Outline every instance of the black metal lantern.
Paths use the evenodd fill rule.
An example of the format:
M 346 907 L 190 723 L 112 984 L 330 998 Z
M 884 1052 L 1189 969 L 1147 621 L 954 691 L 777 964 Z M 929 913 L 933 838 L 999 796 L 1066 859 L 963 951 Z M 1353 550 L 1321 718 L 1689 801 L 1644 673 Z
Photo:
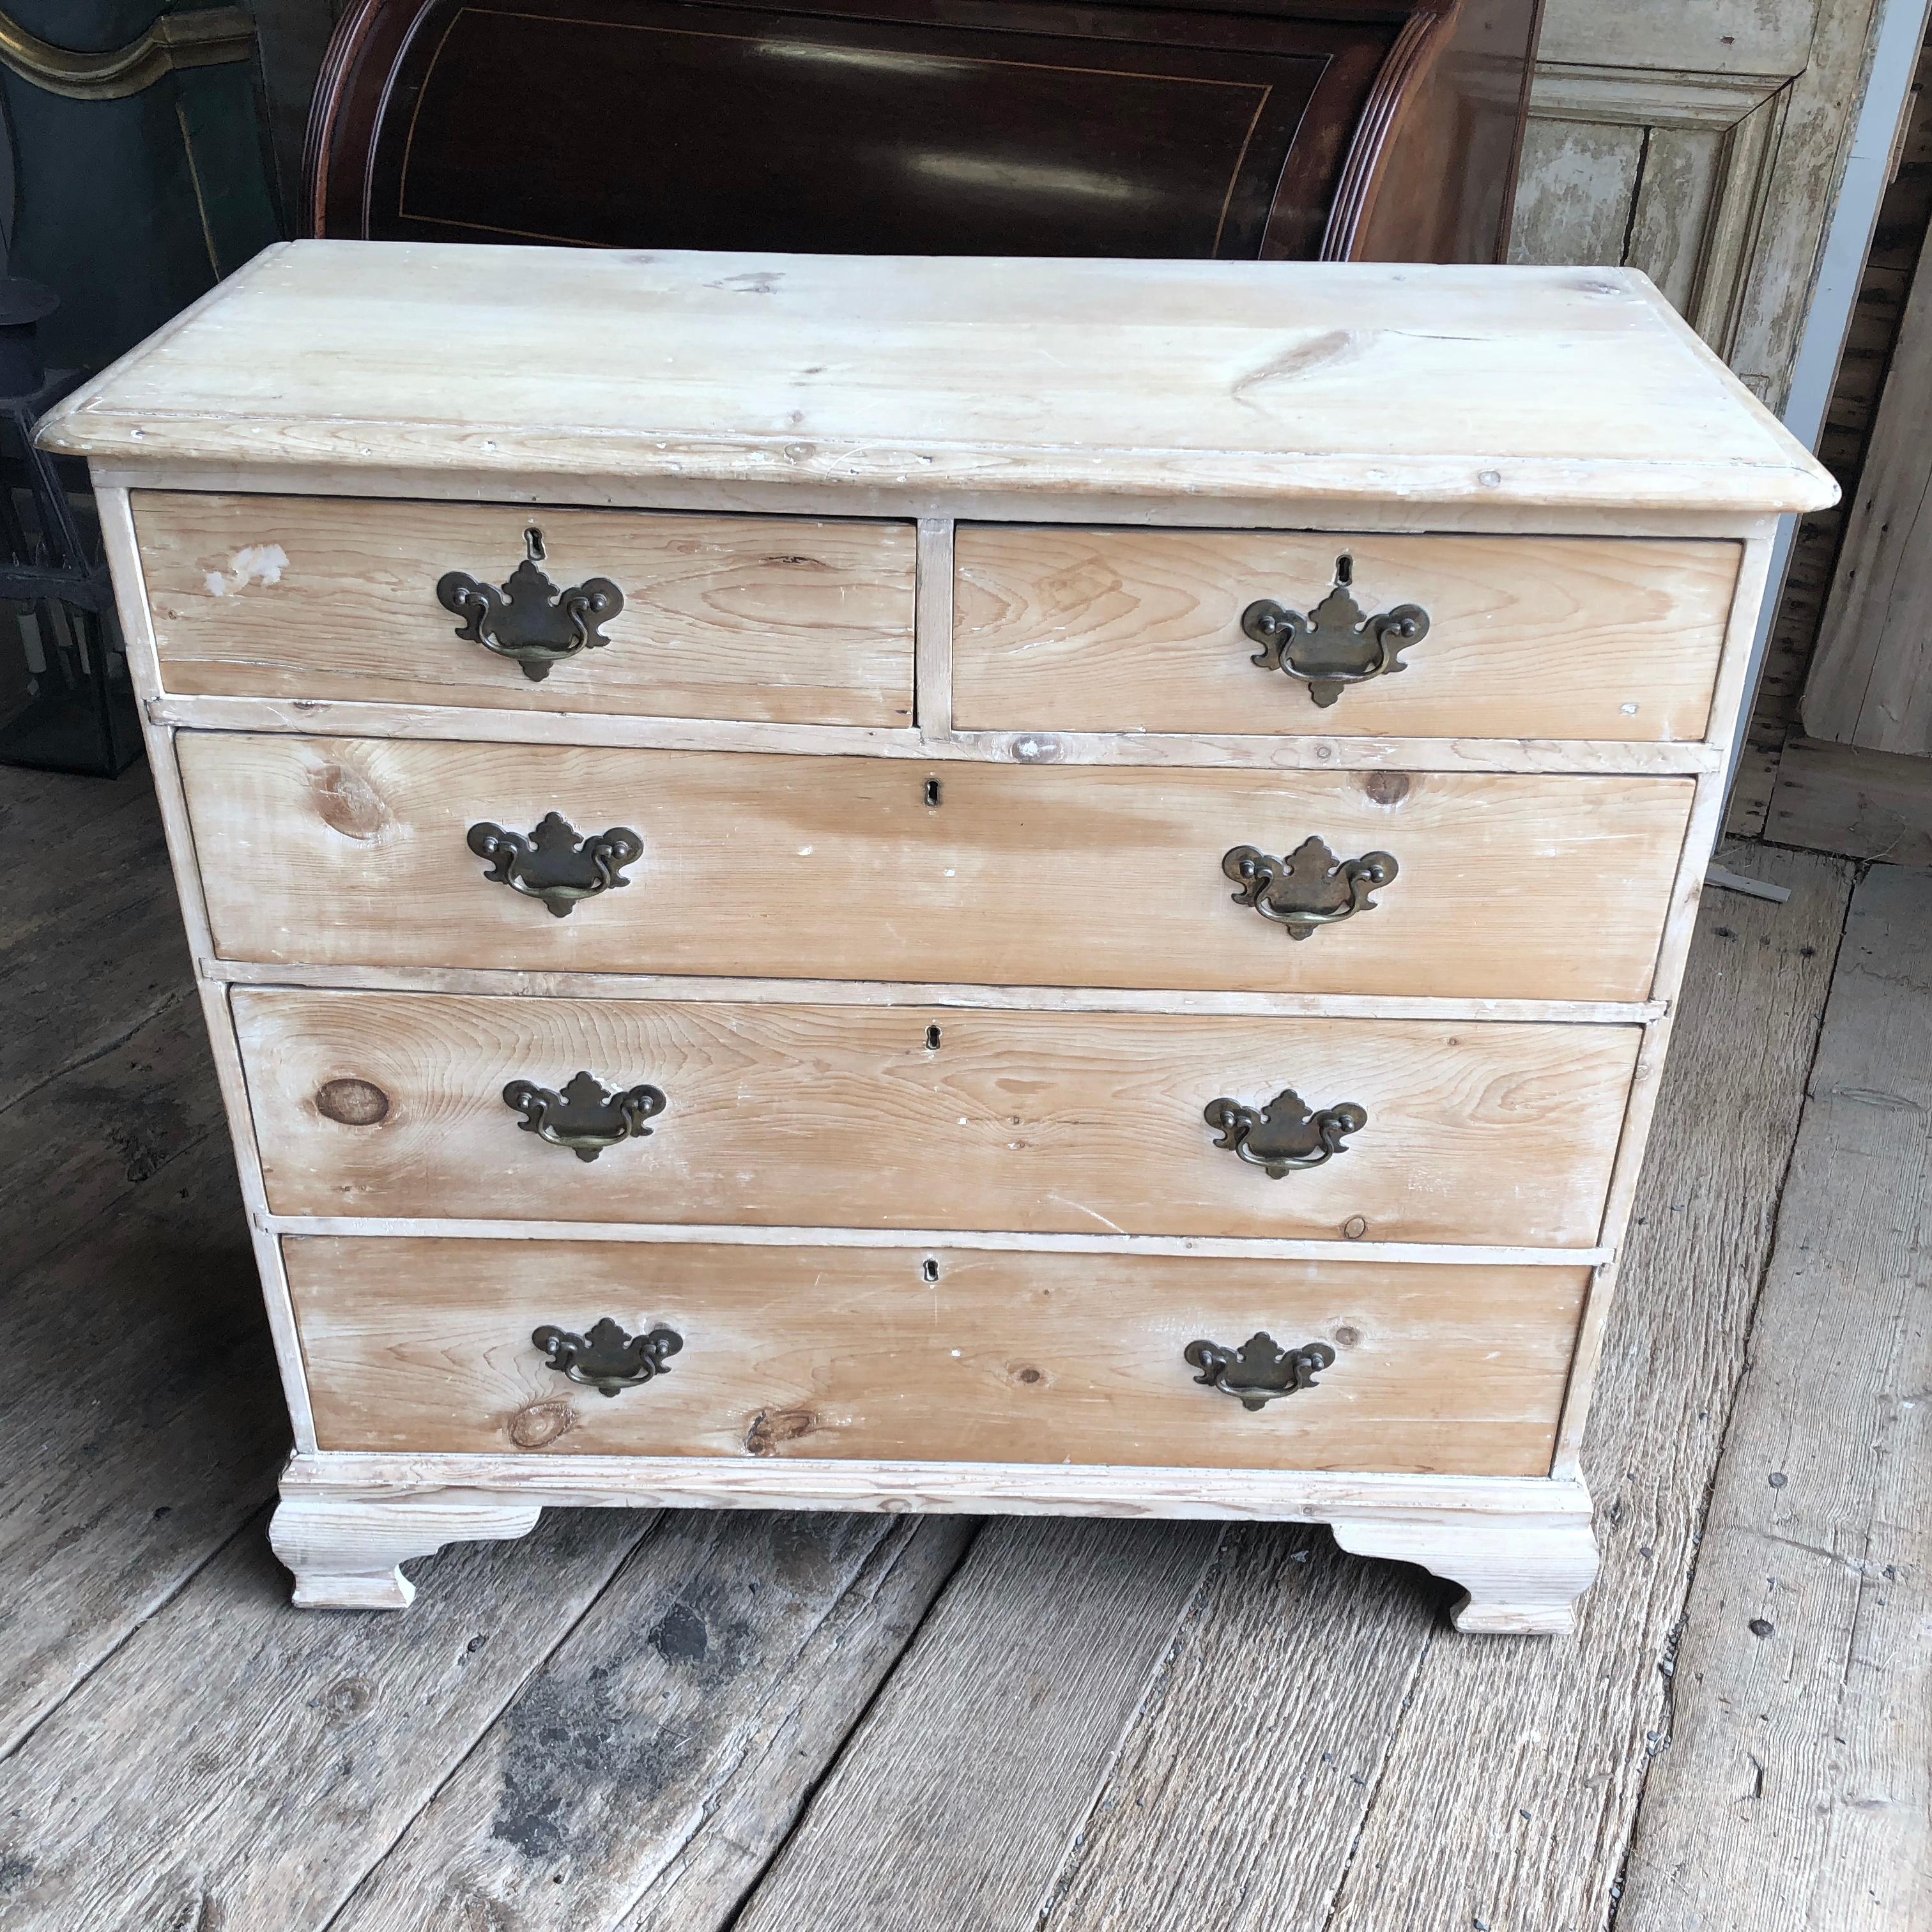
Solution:
M 71 492 L 56 460 L 33 446 L 33 430 L 40 415 L 77 382 L 80 372 L 44 370 L 36 331 L 58 302 L 52 291 L 32 280 L 0 278 L 0 764 L 112 777 L 141 754 L 140 723 L 92 505 L 77 476 Z

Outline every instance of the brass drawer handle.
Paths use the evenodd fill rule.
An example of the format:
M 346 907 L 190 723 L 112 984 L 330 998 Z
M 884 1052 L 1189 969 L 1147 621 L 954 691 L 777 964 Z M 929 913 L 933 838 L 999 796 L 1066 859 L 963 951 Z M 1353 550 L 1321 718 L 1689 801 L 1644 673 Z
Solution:
M 1222 872 L 1243 888 L 1232 896 L 1234 904 L 1255 908 L 1266 918 L 1283 925 L 1292 940 L 1304 940 L 1321 926 L 1335 923 L 1377 907 L 1368 894 L 1395 880 L 1400 868 L 1393 855 L 1372 850 L 1357 859 L 1340 861 L 1319 837 L 1311 836 L 1284 860 L 1250 845 L 1238 846 L 1223 855 Z
M 538 566 L 543 554 L 541 534 L 534 528 L 526 532 L 526 556 L 500 589 L 460 572 L 449 572 L 439 580 L 435 593 L 442 608 L 465 620 L 454 634 L 459 639 L 479 643 L 493 653 L 515 661 L 532 682 L 545 679 L 553 665 L 585 650 L 603 646 L 610 641 L 599 633 L 598 625 L 619 615 L 624 606 L 623 592 L 610 580 L 596 577 L 560 591 Z
M 638 834 L 626 827 L 613 827 L 600 834 L 580 837 L 568 821 L 553 811 L 525 837 L 487 820 L 469 826 L 466 842 L 472 853 L 490 862 L 484 876 L 493 882 L 503 883 L 522 896 L 540 900 L 555 917 L 568 916 L 580 901 L 631 883 L 621 876 L 622 868 L 641 856 L 644 845 Z
M 577 1384 L 595 1388 L 606 1397 L 614 1397 L 625 1388 L 644 1385 L 665 1372 L 668 1359 L 682 1349 L 684 1339 L 670 1328 L 660 1325 L 641 1335 L 629 1337 L 616 1321 L 607 1317 L 598 1320 L 586 1336 L 548 1324 L 534 1330 L 531 1340 L 548 1358 L 547 1365 Z
M 1367 1124 L 1366 1110 L 1353 1102 L 1316 1111 L 1308 1108 L 1293 1090 L 1284 1090 L 1258 1111 L 1227 1097 L 1217 1098 L 1204 1109 L 1204 1118 L 1218 1132 L 1215 1146 L 1234 1151 L 1241 1161 L 1261 1167 L 1270 1178 L 1282 1178 L 1292 1170 L 1316 1167 L 1347 1150 L 1342 1142 Z
M 550 1144 L 572 1150 L 582 1162 L 594 1161 L 602 1151 L 628 1138 L 647 1138 L 653 1130 L 645 1123 L 663 1112 L 668 1103 L 663 1091 L 652 1084 L 640 1084 L 620 1091 L 610 1090 L 589 1071 L 580 1071 L 559 1094 L 527 1080 L 513 1080 L 502 1090 L 505 1104 L 525 1116 L 519 1125 Z
M 1240 620 L 1244 634 L 1264 648 L 1250 662 L 1265 670 L 1277 670 L 1307 685 L 1313 704 L 1324 708 L 1334 705 L 1344 688 L 1406 669 L 1399 653 L 1427 636 L 1430 620 L 1424 608 L 1411 603 L 1370 616 L 1364 614 L 1352 595 L 1352 560 L 1345 554 L 1337 558 L 1335 586 L 1306 616 L 1267 598 L 1250 604 Z
M 1292 1350 L 1281 1348 L 1265 1331 L 1258 1331 L 1238 1349 L 1231 1349 L 1207 1340 L 1191 1342 L 1184 1351 L 1185 1361 L 1202 1372 L 1194 1378 L 1199 1383 L 1238 1399 L 1250 1412 L 1262 1410 L 1269 1401 L 1316 1385 L 1315 1374 L 1333 1365 L 1336 1352 L 1326 1343 L 1315 1341 Z

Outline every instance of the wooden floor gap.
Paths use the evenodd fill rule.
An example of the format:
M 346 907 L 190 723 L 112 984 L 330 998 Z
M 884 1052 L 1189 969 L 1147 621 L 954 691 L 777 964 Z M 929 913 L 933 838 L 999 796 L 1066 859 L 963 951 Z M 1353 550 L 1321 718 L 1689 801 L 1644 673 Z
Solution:
M 1682 1637 L 1731 1426 L 1749 1369 L 1760 1309 L 1778 1244 L 1785 1196 L 1797 1150 L 1798 1132 L 1793 1132 L 1778 1174 L 1763 1256 L 1757 1270 L 1743 1339 L 1741 1372 L 1724 1394 L 1724 1413 L 1695 1515 L 1691 1557 L 1682 1580 L 1678 1614 L 1669 1634 L 1666 1659 L 1673 1667 L 1664 1671 L 1660 1742 L 1646 1757 L 1638 1776 L 1626 1833 L 1615 1851 L 1619 1876 L 1604 1932 L 1614 1932 L 1616 1907 L 1642 1822 L 1651 1772 L 1661 1754 L 1670 1748 L 1676 1722 L 1676 1659 Z M 1804 1105 L 1808 1106 L 1829 1005 L 1828 993 L 1816 1012 L 1802 1087 Z M 1855 872 L 1826 976 L 1827 988 L 1834 982 L 1852 903 L 1870 866 L 1861 865 Z M 1772 845 L 1774 841 L 1758 839 L 1754 844 Z
M 1031 1916 L 1032 1924 L 1043 1924 L 1056 1904 L 1075 1848 L 1090 1828 L 1099 1804 L 1132 1737 L 1176 1664 L 1190 1626 L 1203 1613 L 1220 1571 L 1232 1525 L 1222 1527 L 1202 1568 L 1194 1591 L 1177 1614 L 1168 1640 L 1148 1672 L 1132 1712 L 1121 1726 L 1111 1754 L 1100 1767 L 1088 1803 L 1074 1822 L 1062 1853 L 1042 1888 Z
M 1432 1627 L 1426 1632 L 1412 1663 L 1399 1707 L 1400 1717 L 1381 1755 L 1373 1786 L 1369 1792 L 1330 1892 L 1321 1926 L 1312 1932 L 1326 1932 L 1340 1910 L 1361 1842 L 1376 1809 L 1389 1768 L 1395 1762 L 1408 1720 L 1417 1685 L 1440 1632 Z
M 469 1747 L 446 1766 L 440 1779 L 426 1792 L 417 1808 L 400 1826 L 377 1856 L 370 1862 L 315 1932 L 330 1932 L 356 1902 L 386 1860 L 494 1731 L 496 1724 L 548 1664 L 568 1642 L 595 1608 L 638 1560 L 638 1554 L 662 1528 L 666 1511 L 655 1510 L 602 1587 L 588 1595 L 576 1616 L 562 1628 L 552 1643 L 532 1657 L 526 1668 L 485 1724 L 479 1726 Z M 326 1616 L 335 1612 L 322 1611 L 308 1613 Z
M 986 1529 L 983 1518 L 977 1528 L 962 1544 L 957 1558 L 919 1619 L 910 1627 L 892 1668 L 883 1672 L 871 1694 L 855 1713 L 840 1742 L 802 1798 L 788 1828 L 775 1840 L 767 1856 L 749 1878 L 728 1914 L 719 1921 L 715 1932 L 735 1932 L 772 1869 L 807 1822 L 820 1791 L 834 1780 L 874 1708 L 895 1680 L 905 1656 L 910 1652 L 922 1629 L 944 1601 Z
M 11 1742 L 0 1744 L 0 1766 L 4 1766 L 26 1750 L 40 1730 L 98 1671 L 111 1663 L 132 1640 L 241 1538 L 266 1536 L 266 1520 L 274 1499 L 272 1496 L 257 1508 L 232 1532 L 214 1543 L 191 1567 L 185 1569 L 164 1595 L 126 1628 L 112 1644 L 70 1680 L 60 1696 L 37 1714 Z

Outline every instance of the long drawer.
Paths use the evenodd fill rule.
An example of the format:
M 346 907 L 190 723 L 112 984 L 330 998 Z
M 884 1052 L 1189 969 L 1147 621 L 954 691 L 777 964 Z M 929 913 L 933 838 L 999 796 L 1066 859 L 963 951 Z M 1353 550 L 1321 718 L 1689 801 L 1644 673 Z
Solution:
M 448 1239 L 289 1238 L 284 1244 L 320 1447 L 366 1450 L 856 1457 L 1534 1475 L 1546 1473 L 1587 1273 L 1582 1268 L 1206 1261 L 1156 1257 Z M 1291 1354 L 1316 1344 L 1334 1359 L 1304 1385 L 1256 1407 L 1196 1378 L 1217 1365 L 1186 1359 L 1196 1340 L 1229 1351 L 1222 1379 L 1256 1388 L 1264 1375 L 1248 1341 L 1260 1332 Z M 544 1328 L 594 1345 L 586 1359 L 564 1340 L 554 1349 L 584 1373 L 657 1374 L 610 1395 L 566 1378 L 533 1337 Z M 626 1350 L 665 1329 L 676 1342 Z
M 1163 1234 L 1587 1246 L 1595 1241 L 1640 1034 L 1636 1028 L 1024 1012 L 920 1008 L 507 998 L 237 988 L 233 1005 L 271 1209 L 288 1214 Z
M 916 543 L 911 524 L 610 512 L 476 503 L 140 492 L 133 506 L 163 680 L 171 692 L 886 726 L 910 722 Z M 584 612 L 586 642 L 568 655 L 551 656 L 545 638 L 577 644 L 562 598 L 599 581 L 617 596 Z M 497 605 L 469 639 L 472 608 L 439 589 L 458 574 Z
M 962 728 L 1672 740 L 1703 736 L 1742 551 L 1726 542 L 1115 530 L 963 524 L 957 532 L 953 718 Z M 1293 616 L 1301 634 L 1279 632 L 1274 664 L 1266 638 L 1244 628 L 1244 616 L 1268 606 Z M 1387 670 L 1375 620 L 1401 614 Z M 1364 679 L 1343 683 L 1286 674 L 1320 666 Z
M 1306 773 L 920 764 L 898 760 L 184 733 L 178 743 L 214 940 L 222 957 L 273 962 L 515 968 L 903 981 L 1627 1000 L 1646 998 L 1694 790 L 1688 779 L 1601 776 Z

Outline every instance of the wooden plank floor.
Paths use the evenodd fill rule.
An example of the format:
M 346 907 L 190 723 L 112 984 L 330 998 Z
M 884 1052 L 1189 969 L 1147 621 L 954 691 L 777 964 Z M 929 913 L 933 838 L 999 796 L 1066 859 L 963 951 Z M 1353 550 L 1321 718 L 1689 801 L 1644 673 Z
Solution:
M 295 1612 L 262 1532 L 286 1432 L 145 774 L 107 785 L 0 771 L 9 1024 L 0 1058 L 0 1214 L 10 1335 L 0 1381 L 0 1928 L 38 1932 L 1876 1932 L 1927 1925 L 1926 1316 L 1916 1261 L 1932 1231 L 1932 877 L 1837 860 L 1746 846 L 1729 863 L 1793 888 L 1786 907 L 1715 893 L 1706 908 L 1587 1453 L 1606 1559 L 1576 1640 L 1457 1637 L 1442 1618 L 1448 1589 L 1415 1570 L 1344 1556 L 1318 1528 L 558 1511 L 524 1542 L 457 1547 L 416 1568 L 418 1601 L 404 1616 Z

